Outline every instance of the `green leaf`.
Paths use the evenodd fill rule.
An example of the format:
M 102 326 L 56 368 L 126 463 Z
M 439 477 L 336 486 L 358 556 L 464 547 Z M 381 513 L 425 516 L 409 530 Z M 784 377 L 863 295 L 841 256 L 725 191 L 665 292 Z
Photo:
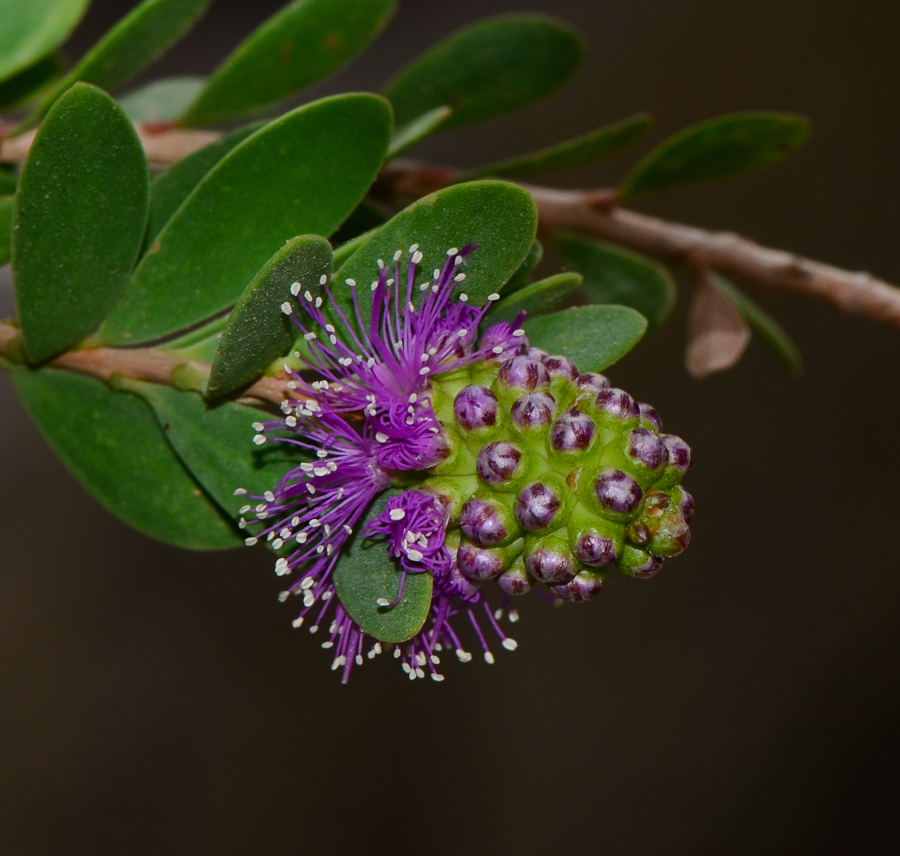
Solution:
M 4 80 L 31 66 L 56 48 L 76 26 L 88 7 L 90 0 L 0 0 L 0 80 Z
M 308 454 L 284 443 L 268 443 L 261 447 L 253 445 L 253 436 L 258 432 L 252 428 L 252 423 L 269 418 L 264 411 L 231 402 L 208 406 L 200 395 L 192 392 L 183 392 L 162 385 L 129 381 L 129 386 L 139 392 L 150 404 L 164 430 L 166 437 L 185 466 L 226 513 L 237 520 L 241 516 L 239 511 L 248 501 L 244 495 L 235 495 L 236 489 L 243 488 L 250 496 L 261 496 L 280 482 L 284 475 L 309 458 Z
M 424 278 L 430 279 L 433 269 L 444 266 L 449 248 L 462 248 L 471 242 L 480 245 L 466 259 L 460 269 L 466 274 L 465 283 L 457 290 L 467 294 L 472 305 L 479 306 L 486 302 L 489 294 L 499 290 L 519 267 L 532 245 L 537 227 L 537 210 L 529 193 L 516 185 L 494 181 L 482 181 L 456 185 L 422 198 L 392 218 L 336 272 L 335 294 L 345 307 L 351 307 L 349 288 L 343 284 L 348 277 L 366 287 L 378 275 L 377 259 L 389 261 L 398 248 L 406 254 L 411 244 L 417 244 L 424 257 L 419 269 Z M 360 301 L 362 311 L 366 313 L 367 301 Z
M 11 255 L 11 247 L 12 225 L 15 200 L 14 196 L 4 196 L 0 198 L 0 267 L 6 264 L 10 261 Z
M 675 302 L 676 288 L 673 278 L 666 268 L 641 255 L 607 243 L 559 232 L 554 239 L 554 247 L 567 265 L 571 265 L 585 277 L 582 295 L 586 301 L 593 303 L 626 305 L 634 308 L 647 319 L 650 332 L 659 327 L 669 315 Z
M 482 323 L 482 328 L 503 322 L 512 322 L 523 311 L 527 312 L 529 319 L 552 311 L 571 298 L 582 283 L 582 275 L 575 273 L 562 273 L 530 284 L 504 297 L 488 311 Z
M 367 94 L 351 94 L 324 99 L 300 108 L 271 123 L 241 143 L 212 170 L 177 211 L 148 250 L 126 292 L 99 333 L 102 341 L 109 344 L 141 342 L 160 337 L 204 320 L 234 304 L 259 269 L 286 240 L 299 234 L 330 234 L 357 205 L 380 168 L 390 136 L 391 118 L 387 102 Z
M 364 48 L 384 27 L 394 8 L 394 0 L 296 0 L 280 10 L 246 39 L 211 75 L 204 89 L 182 117 L 182 123 L 190 125 L 207 124 L 243 116 L 260 106 L 277 102 L 334 72 Z
M 167 122 L 176 120 L 201 90 L 205 83 L 205 78 L 197 76 L 180 76 L 160 79 L 146 85 L 120 98 L 119 103 L 125 113 L 132 122 Z
M 485 166 L 466 174 L 466 178 L 489 176 L 500 177 L 515 177 L 550 171 L 597 161 L 633 143 L 645 135 L 652 128 L 653 121 L 649 115 L 642 114 L 616 124 L 604 127 L 570 140 L 529 154 Z
M 751 330 L 773 353 L 785 369 L 791 374 L 796 376 L 802 373 L 803 361 L 798 348 L 782 326 L 731 282 L 715 272 L 710 272 L 710 277 L 714 285 L 733 302 Z
M 388 159 L 396 157 L 439 129 L 452 113 L 451 107 L 439 106 L 414 119 L 405 125 L 396 129 L 388 150 Z
M 362 521 L 357 524 L 333 572 L 333 578 L 341 604 L 364 632 L 385 643 L 397 643 L 405 641 L 416 635 L 425 623 L 430 610 L 433 585 L 432 574 L 425 572 L 406 575 L 402 599 L 393 608 L 377 606 L 377 601 L 382 597 L 392 602 L 398 595 L 401 576 L 399 562 L 391 556 L 387 545 L 382 537 L 366 537 L 361 534 L 366 526 L 385 510 L 388 499 L 400 491 L 387 491 L 376 499 Z
M 91 83 L 105 90 L 112 90 L 126 83 L 161 56 L 187 33 L 204 13 L 213 0 L 145 0 L 117 22 L 48 94 L 40 107 L 26 122 L 39 118 L 65 90 L 78 81 Z
M 33 360 L 42 361 L 78 342 L 97 328 L 125 288 L 142 242 L 148 211 L 148 173 L 144 152 L 131 124 L 111 97 L 87 84 L 77 84 L 58 100 L 40 129 L 23 168 L 18 187 L 13 237 L 12 260 L 19 313 L 26 349 Z
M 181 547 L 196 549 L 223 549 L 240 545 L 237 530 L 221 516 L 171 451 L 148 404 L 131 394 L 115 391 L 101 381 L 82 375 L 50 368 L 35 370 L 13 365 L 11 376 L 31 415 L 53 449 L 93 497 L 124 522 L 150 536 Z
M 779 162 L 805 144 L 810 134 L 810 124 L 805 118 L 789 114 L 769 113 L 744 113 L 722 116 L 688 128 L 665 141 L 639 163 L 619 189 L 619 198 L 630 199 L 695 183 L 721 178 L 754 170 Z
M 583 52 L 583 40 L 574 30 L 552 19 L 535 15 L 496 18 L 482 22 L 456 33 L 401 71 L 385 88 L 384 93 L 393 103 L 397 127 L 402 127 L 435 108 L 449 106 L 453 112 L 440 128 L 446 130 L 481 121 L 518 109 L 547 96 L 568 80 L 580 64 Z
M 25 69 L 0 84 L 0 109 L 6 109 L 20 105 L 34 97 L 60 75 L 62 68 L 62 61 L 58 54 L 52 53 Z
M 246 385 L 260 375 L 270 362 L 289 351 L 297 335 L 297 327 L 281 307 L 286 303 L 294 310 L 295 302 L 291 295 L 291 285 L 298 282 L 304 290 L 312 289 L 318 294 L 320 277 L 332 275 L 332 251 L 327 239 L 316 236 L 300 236 L 289 241 L 260 270 L 232 311 L 226 328 L 219 342 L 209 381 L 208 389 L 211 396 L 225 395 Z
M 229 133 L 174 164 L 151 181 L 150 196 L 150 213 L 144 247 L 149 246 L 181 205 L 213 168 L 235 148 L 252 134 L 260 129 L 261 124 L 254 124 Z
M 554 355 L 563 355 L 572 359 L 581 371 L 601 371 L 621 359 L 643 336 L 647 327 L 646 319 L 631 308 L 612 305 L 592 305 L 583 307 L 577 307 L 526 321 L 524 328 L 532 345 L 543 349 Z

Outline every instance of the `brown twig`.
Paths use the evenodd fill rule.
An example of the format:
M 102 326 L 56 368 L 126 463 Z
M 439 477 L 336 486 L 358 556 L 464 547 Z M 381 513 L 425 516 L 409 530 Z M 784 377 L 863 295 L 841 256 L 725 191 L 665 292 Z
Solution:
M 108 381 L 116 373 L 133 379 L 168 385 L 176 385 L 174 376 L 177 369 L 186 366 L 208 377 L 211 368 L 208 364 L 180 359 L 158 348 L 117 348 L 100 347 L 88 349 L 69 351 L 49 361 L 47 365 L 67 369 Z M 288 389 L 289 378 L 282 374 L 276 377 L 262 377 L 243 391 L 242 397 L 271 403 L 278 405 L 287 398 L 298 398 L 297 393 Z M 20 333 L 17 328 L 7 322 L 0 322 L 0 356 L 12 355 L 19 343 Z
M 709 231 L 627 211 L 616 204 L 615 190 L 570 191 L 523 184 L 532 194 L 539 210 L 541 231 L 548 234 L 561 229 L 604 239 L 666 261 L 684 261 L 690 257 L 710 269 L 759 287 L 793 291 L 829 304 L 835 308 L 900 327 L 900 290 L 867 273 L 846 271 L 783 251 L 766 248 L 735 234 Z M 399 202 L 423 196 L 455 182 L 460 174 L 452 169 L 399 158 L 386 166 L 373 189 L 377 196 Z M 138 123 L 137 130 L 150 161 L 163 165 L 175 162 L 217 138 L 219 133 Z M 0 140 L 0 161 L 23 161 L 34 136 L 33 131 L 17 137 Z

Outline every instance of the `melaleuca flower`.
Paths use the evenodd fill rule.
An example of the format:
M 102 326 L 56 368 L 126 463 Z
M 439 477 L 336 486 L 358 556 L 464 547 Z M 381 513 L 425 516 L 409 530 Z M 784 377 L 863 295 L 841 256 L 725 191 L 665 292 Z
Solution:
M 461 637 L 472 631 L 488 663 L 494 662 L 488 636 L 495 635 L 509 651 L 518 646 L 499 626 L 502 616 L 518 620 L 511 598 L 538 589 L 572 603 L 593 599 L 602 590 L 609 567 L 639 579 L 655 575 L 665 559 L 687 548 L 693 500 L 678 484 L 691 463 L 689 446 L 673 435 L 663 434 L 660 415 L 596 373 L 581 373 L 571 360 L 531 347 L 519 323 L 493 325 L 478 339 L 478 328 L 496 293 L 481 308 L 470 305 L 463 290 L 465 258 L 475 247 L 448 250 L 443 264 L 421 282 L 422 251 L 414 244 L 404 271 L 399 250 L 389 267 L 379 260 L 377 277 L 367 290 L 346 279 L 353 311 L 345 313 L 324 276 L 319 297 L 297 282 L 283 307 L 310 346 L 301 371 L 292 371 L 289 385 L 297 395 L 281 405 L 286 418 L 256 424 L 256 440 L 291 443 L 308 457 L 268 493 L 243 509 L 259 531 L 247 543 L 265 539 L 278 554 L 276 573 L 296 576 L 280 599 L 300 594 L 304 604 L 294 623 L 316 632 L 327 624 L 325 647 L 334 649 L 333 667 L 348 677 L 352 667 L 382 652 L 383 642 L 368 637 L 338 597 L 333 573 L 345 544 L 377 495 L 390 487 L 403 487 L 356 537 L 375 538 L 398 564 L 397 597 L 377 599 L 378 609 L 391 610 L 401 602 L 408 574 L 430 574 L 433 582 L 430 615 L 418 633 L 393 648 L 409 677 L 443 678 L 437 669 L 442 652 L 452 650 L 463 663 L 472 659 Z M 501 605 L 488 604 L 488 591 Z

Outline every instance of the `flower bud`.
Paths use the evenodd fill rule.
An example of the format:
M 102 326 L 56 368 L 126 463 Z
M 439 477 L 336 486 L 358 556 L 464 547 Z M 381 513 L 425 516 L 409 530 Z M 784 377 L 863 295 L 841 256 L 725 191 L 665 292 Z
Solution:
M 648 491 L 641 516 L 635 523 L 640 526 L 640 532 L 628 533 L 630 540 L 643 544 L 651 554 L 662 557 L 669 557 L 681 553 L 690 543 L 689 517 L 693 510 L 693 501 L 689 494 L 677 487 L 672 489 L 671 494 L 657 490 Z
M 678 436 L 671 434 L 662 434 L 661 438 L 667 450 L 668 460 L 662 475 L 657 479 L 654 486 L 661 489 L 665 489 L 677 485 L 690 468 L 692 459 L 690 447 Z
M 604 389 L 611 387 L 611 383 L 604 375 L 593 372 L 588 372 L 578 375 L 576 385 L 579 392 L 588 391 L 599 392 Z
M 520 555 L 507 571 L 503 572 L 497 579 L 497 585 L 505 594 L 513 596 L 528 593 L 533 587 L 533 579 L 526 573 L 524 563 Z
M 639 508 L 643 493 L 636 480 L 623 471 L 615 469 L 605 469 L 594 479 L 593 488 L 595 497 L 602 511 L 619 518 L 631 515 Z
M 596 597 L 601 591 L 605 581 L 605 572 L 582 570 L 573 579 L 564 584 L 553 586 L 550 590 L 553 595 L 570 602 L 587 602 Z
M 579 372 L 573 361 L 566 357 L 562 356 L 544 356 L 541 361 L 547 370 L 552 382 L 553 378 L 561 378 L 571 381 L 575 381 L 579 376 Z
M 578 570 L 565 542 L 561 539 L 552 537 L 548 539 L 541 538 L 526 547 L 524 561 L 526 569 L 531 576 L 540 581 L 550 585 L 554 585 L 567 582 L 573 578 Z
M 523 430 L 530 431 L 538 431 L 548 426 L 552 420 L 556 410 L 556 402 L 553 396 L 545 392 L 532 392 L 519 397 L 513 404 L 511 410 L 512 419 L 516 426 Z
M 553 523 L 561 508 L 561 502 L 556 493 L 547 485 L 541 482 L 537 482 L 529 485 L 521 491 L 517 497 L 514 509 L 515 517 L 524 528 L 531 531 L 541 531 L 547 529 Z
M 663 563 L 662 559 L 652 555 L 643 549 L 627 544 L 616 563 L 616 567 L 624 574 L 642 579 L 650 578 L 658 572 Z
M 639 418 L 640 412 L 634 399 L 626 392 L 618 388 L 611 387 L 599 390 L 594 400 L 595 409 L 620 421 L 624 421 Z
M 519 530 L 514 517 L 509 509 L 505 508 L 499 499 L 489 500 L 475 496 L 469 499 L 462 507 L 459 518 L 459 524 L 464 536 L 480 546 L 489 547 L 501 544 L 512 536 L 518 536 Z
M 462 538 L 457 553 L 457 564 L 460 571 L 471 580 L 480 581 L 496 578 L 504 571 L 509 562 L 508 554 L 501 548 L 490 549 L 477 546 Z
M 572 549 L 575 556 L 584 564 L 593 567 L 603 567 L 615 561 L 618 554 L 615 540 L 595 529 L 585 529 L 576 532 L 572 538 Z
M 638 406 L 640 414 L 641 425 L 657 432 L 662 432 L 662 421 L 660 416 L 656 409 L 645 403 L 639 402 Z
M 509 389 L 521 389 L 529 392 L 549 385 L 549 375 L 547 370 L 541 362 L 526 356 L 516 356 L 504 362 L 500 367 L 498 378 L 501 385 Z
M 509 442 L 498 441 L 485 445 L 478 454 L 476 462 L 476 471 L 480 480 L 486 484 L 496 486 L 502 486 L 510 484 L 523 469 L 523 454 Z
M 632 460 L 651 471 L 657 471 L 668 462 L 668 451 L 662 439 L 654 432 L 644 428 L 637 428 L 630 432 L 628 453 Z
M 467 432 L 472 432 L 492 428 L 496 425 L 498 416 L 498 405 L 497 398 L 491 390 L 483 386 L 471 385 L 461 390 L 456 396 L 454 402 L 454 412 L 457 424 Z
M 561 453 L 580 453 L 588 449 L 595 435 L 596 427 L 591 417 L 577 409 L 573 409 L 561 415 L 553 424 L 550 430 L 550 443 L 554 451 Z

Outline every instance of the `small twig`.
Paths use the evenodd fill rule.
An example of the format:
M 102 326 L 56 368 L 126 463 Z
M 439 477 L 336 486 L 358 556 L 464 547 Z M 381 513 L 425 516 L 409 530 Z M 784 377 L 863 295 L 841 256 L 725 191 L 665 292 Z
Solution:
M 134 379 L 175 386 L 173 377 L 177 369 L 187 366 L 205 375 L 209 374 L 211 368 L 208 364 L 181 359 L 157 348 L 117 348 L 100 347 L 66 352 L 48 362 L 50 366 L 67 369 L 108 381 L 115 373 Z M 278 405 L 287 398 L 298 399 L 298 394 L 287 386 L 290 378 L 280 372 L 277 377 L 262 377 L 243 391 L 242 398 L 268 402 Z M 0 322 L 0 356 L 11 354 L 17 348 L 20 331 L 10 323 Z
M 174 128 L 171 124 L 149 123 L 136 123 L 135 129 L 142 144 L 149 163 L 160 166 L 167 166 L 180 160 L 219 138 L 221 132 Z M 18 136 L 0 139 L 0 161 L 17 163 L 24 161 L 36 135 L 37 130 L 30 130 Z
M 689 256 L 711 269 L 759 287 L 794 291 L 845 311 L 900 327 L 900 290 L 867 273 L 846 271 L 783 251 L 766 248 L 733 233 L 712 232 L 640 214 L 618 207 L 614 190 L 570 191 L 523 184 L 532 194 L 539 210 L 541 231 L 548 234 L 561 229 L 604 239 L 666 261 L 684 262 Z M 452 184 L 458 179 L 459 171 L 420 162 L 398 159 L 387 165 L 372 190 L 376 196 L 396 202 L 417 198 Z M 162 166 L 179 160 L 220 136 L 217 132 L 188 130 L 140 123 L 136 128 L 150 160 Z M 33 131 L 14 138 L 0 140 L 0 161 L 23 161 L 34 136 Z

